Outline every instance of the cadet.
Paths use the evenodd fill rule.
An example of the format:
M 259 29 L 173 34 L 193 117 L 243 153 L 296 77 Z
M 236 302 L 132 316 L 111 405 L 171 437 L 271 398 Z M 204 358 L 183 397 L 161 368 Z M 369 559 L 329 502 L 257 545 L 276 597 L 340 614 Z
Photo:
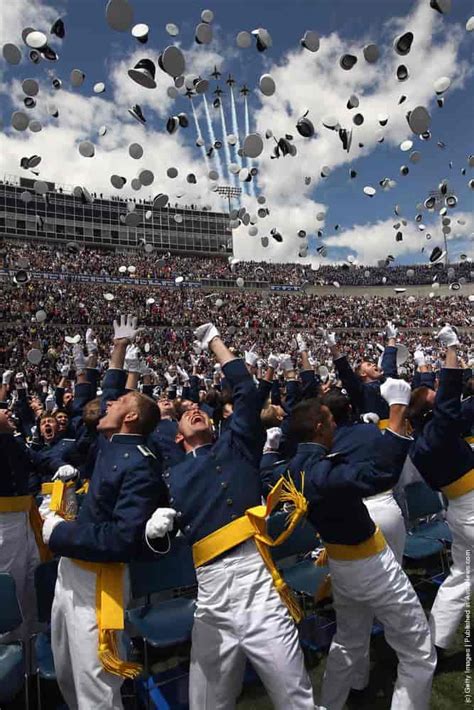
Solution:
M 436 395 L 430 390 L 421 388 L 413 392 L 410 413 L 415 430 L 415 441 L 409 454 L 417 469 L 431 487 L 442 492 L 448 500 L 447 520 L 453 536 L 451 551 L 452 563 L 449 575 L 440 587 L 431 611 L 430 622 L 434 642 L 437 647 L 445 649 L 450 646 L 462 617 L 473 582 L 474 569 L 471 563 L 469 576 L 467 568 L 467 551 L 471 549 L 471 557 L 474 544 L 474 452 L 462 435 L 466 424 L 467 408 L 462 406 L 461 397 L 463 370 L 459 368 L 456 349 L 460 342 L 454 329 L 447 325 L 438 333 L 439 342 L 447 348 L 445 365 L 440 374 L 440 383 Z
M 389 412 L 387 404 L 380 394 L 380 386 L 384 381 L 386 377 L 394 378 L 398 377 L 396 359 L 397 355 L 396 338 L 398 331 L 392 323 L 388 321 L 385 331 L 387 339 L 387 346 L 384 350 L 381 362 L 381 367 L 370 362 L 366 361 L 361 362 L 354 372 L 345 355 L 340 353 L 337 344 L 335 333 L 330 333 L 322 329 L 326 344 L 329 346 L 337 373 L 350 398 L 354 410 L 359 414 L 370 412 L 375 413 L 379 418 L 378 427 L 383 430 L 386 426 Z
M 159 410 L 151 399 L 137 392 L 130 392 L 107 404 L 106 414 L 100 420 L 97 428 L 101 436 L 89 491 L 75 521 L 66 521 L 52 513 L 44 521 L 43 536 L 53 552 L 61 556 L 52 612 L 52 647 L 59 686 L 68 705 L 80 710 L 122 708 L 120 689 L 124 677 L 134 677 L 139 671 L 136 665 L 124 662 L 118 656 L 116 633 L 123 629 L 123 611 L 127 595 L 126 563 L 140 555 L 144 541 L 145 523 L 158 504 L 167 505 L 166 487 L 162 484 L 160 467 L 154 456 L 144 445 L 145 438 L 155 427 L 159 418 Z M 137 335 L 136 320 L 129 317 L 118 324 L 114 321 L 114 348 L 111 367 L 123 367 L 126 346 Z
M 225 376 L 233 388 L 233 412 L 229 425 L 214 444 L 210 418 L 201 410 L 192 409 L 185 412 L 180 419 L 177 439 L 184 447 L 187 456 L 183 462 L 164 472 L 164 478 L 170 490 L 170 502 L 176 510 L 176 523 L 192 545 L 198 581 L 198 598 L 192 637 L 189 695 L 191 710 L 221 710 L 233 708 L 240 690 L 247 656 L 263 681 L 275 708 L 281 710 L 314 708 L 312 689 L 305 667 L 296 628 L 272 581 L 272 577 L 253 539 L 255 533 L 245 512 L 261 503 L 259 464 L 264 438 L 260 422 L 260 405 L 256 386 L 243 361 L 235 358 L 222 341 L 214 324 L 205 324 L 194 331 L 202 349 L 209 347 L 221 365 Z M 158 509 L 147 525 L 148 538 L 161 537 L 167 529 L 166 514 Z M 284 587 L 283 581 L 278 579 L 279 586 Z
M 400 473 L 411 440 L 403 436 L 405 411 L 410 395 L 410 386 L 405 381 L 389 379 L 380 388 L 389 406 L 389 427 L 373 448 L 371 462 L 353 463 L 343 455 L 332 453 L 335 423 L 329 409 L 315 399 L 299 403 L 291 415 L 290 432 L 299 443 L 296 455 L 280 468 L 281 475 L 288 471 L 298 488 L 304 471 L 304 492 L 309 504 L 309 519 L 320 534 L 326 548 L 331 576 L 337 629 L 330 648 L 322 688 L 321 705 L 329 710 L 339 710 L 343 707 L 363 661 L 371 631 L 374 613 L 383 625 L 386 639 L 399 656 L 398 675 L 391 703 L 392 710 L 423 710 L 429 707 L 432 678 L 436 663 L 436 658 L 424 612 L 410 582 L 397 562 L 380 529 L 375 526 L 362 499 L 390 489 Z
M 30 515 L 34 515 L 36 508 L 33 496 L 29 494 L 29 480 L 33 465 L 29 451 L 15 431 L 15 427 L 11 419 L 11 412 L 7 409 L 0 409 L 0 447 L 2 458 L 2 474 L 0 478 L 0 572 L 9 572 L 15 580 L 17 597 L 21 608 L 24 621 L 21 634 L 25 640 L 29 638 L 36 605 L 34 591 L 34 570 L 39 562 L 38 550 L 33 530 L 30 523 Z

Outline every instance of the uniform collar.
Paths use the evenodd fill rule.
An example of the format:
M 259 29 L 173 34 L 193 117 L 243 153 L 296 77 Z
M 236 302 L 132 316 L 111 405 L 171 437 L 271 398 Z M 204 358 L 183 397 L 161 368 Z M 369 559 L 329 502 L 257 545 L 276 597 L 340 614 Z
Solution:
M 194 458 L 205 455 L 209 452 L 209 448 L 212 447 L 212 443 L 207 443 L 209 444 L 201 445 L 188 452 L 187 456 L 193 456 Z
M 120 444 L 133 444 L 138 445 L 143 444 L 145 440 L 143 436 L 138 434 L 131 434 L 117 433 L 113 434 L 110 440 L 111 443 Z
M 298 444 L 297 449 L 298 452 L 318 453 L 322 456 L 326 456 L 328 452 L 327 448 L 321 444 L 314 442 L 303 442 Z

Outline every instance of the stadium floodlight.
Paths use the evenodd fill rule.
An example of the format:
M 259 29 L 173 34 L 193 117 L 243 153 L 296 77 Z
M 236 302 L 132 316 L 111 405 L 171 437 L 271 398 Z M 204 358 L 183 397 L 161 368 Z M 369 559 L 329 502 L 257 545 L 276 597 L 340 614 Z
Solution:
M 231 211 L 231 198 L 239 198 L 242 193 L 242 188 L 225 185 L 217 186 L 216 191 L 218 194 L 227 199 L 228 201 L 229 215 Z

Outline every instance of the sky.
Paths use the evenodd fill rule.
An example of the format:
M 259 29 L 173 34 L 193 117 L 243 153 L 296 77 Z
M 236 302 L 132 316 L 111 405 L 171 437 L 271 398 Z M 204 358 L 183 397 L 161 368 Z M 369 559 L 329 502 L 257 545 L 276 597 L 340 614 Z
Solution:
M 146 199 L 164 191 L 171 201 L 223 209 L 227 204 L 213 189 L 212 170 L 219 170 L 218 184 L 242 187 L 241 205 L 251 215 L 251 225 L 242 224 L 233 231 L 235 256 L 240 259 L 321 264 L 347 261 L 370 265 L 393 254 L 395 264 L 428 263 L 432 248 L 444 245 L 440 215 L 420 208 L 428 195 L 445 179 L 458 199 L 457 207 L 448 211 L 451 232 L 447 235 L 450 261 L 474 257 L 474 191 L 468 186 L 474 175 L 468 161 L 474 150 L 474 32 L 466 31 L 466 22 L 474 12 L 472 0 L 453 0 L 450 14 L 438 14 L 426 0 L 218 0 L 207 6 L 186 0 L 130 0 L 136 22 L 150 26 L 149 43 L 140 45 L 130 32 L 116 32 L 106 23 L 105 0 L 14 0 L 0 8 L 0 45 L 14 42 L 22 51 L 22 61 L 13 67 L 0 56 L 0 175 L 33 176 L 19 166 L 22 156 L 41 155 L 40 178 L 105 193 Z M 225 145 L 206 161 L 198 145 L 190 98 L 167 94 L 174 80 L 158 67 L 158 54 L 173 43 L 180 47 L 186 59 L 185 77 L 207 77 L 211 83 L 206 95 L 214 136 Z M 223 89 L 222 102 L 227 135 L 237 132 L 242 145 L 246 134 L 244 102 L 238 87 L 248 85 L 249 132 L 262 135 L 264 150 L 251 164 L 259 171 L 251 183 L 240 182 L 226 167 L 239 159 L 223 135 L 221 112 L 212 106 L 217 83 Z M 56 18 L 64 19 L 66 38 L 49 37 L 59 56 L 58 62 L 31 63 L 20 33 L 27 26 L 47 33 Z M 143 88 L 129 78 L 127 71 L 145 57 L 156 63 L 156 89 Z M 411 132 L 405 114 L 422 105 L 431 115 L 431 139 L 425 142 Z M 258 53 L 254 37 L 251 47 L 241 50 L 236 43 L 237 32 L 265 28 L 271 34 L 272 46 Z M 198 45 L 193 38 L 204 9 L 214 11 L 212 43 Z M 275 139 L 264 137 L 268 129 L 278 138 L 291 134 L 298 154 L 272 159 Z M 12 113 L 20 109 L 42 124 L 41 132 L 17 131 L 12 125 Z M 330 115 L 354 134 L 349 154 L 344 149 L 337 133 L 322 126 Z M 22 80 L 33 77 L 41 84 L 34 109 L 24 109 Z M 212 144 L 201 95 L 191 99 L 207 147 Z M 410 30 L 415 35 L 409 55 L 402 57 L 393 50 L 394 38 Z M 190 124 L 171 135 L 165 130 L 168 117 L 185 111 Z M 154 183 L 135 192 L 130 183 L 145 167 L 154 173 Z M 306 30 L 316 31 L 321 39 L 318 52 L 310 52 L 299 43 Z M 451 82 L 442 109 L 437 105 L 434 81 L 447 76 Z M 306 112 L 316 131 L 312 138 L 300 137 L 295 124 Z M 273 96 L 264 96 L 259 89 L 259 78 L 269 73 L 277 86 Z M 377 62 L 369 65 L 361 50 L 369 43 L 376 43 L 381 52 Z M 236 80 L 234 91 L 238 132 L 233 122 L 229 88 L 224 81 L 230 73 Z M 132 118 L 127 109 L 138 102 L 147 120 L 145 127 Z M 351 71 L 342 70 L 338 59 L 348 52 L 359 59 Z M 77 146 L 86 139 L 95 144 L 94 158 L 82 157 Z M 72 87 L 69 75 L 74 68 L 83 71 L 86 79 L 80 88 Z M 139 161 L 129 157 L 128 146 L 137 141 L 145 150 Z M 111 174 L 125 175 L 127 182 L 121 192 L 111 187 Z M 409 80 L 400 83 L 395 71 L 401 63 L 409 68 Z M 259 218 L 257 197 L 263 198 L 270 214 Z M 350 110 L 345 105 L 353 93 L 359 98 L 359 108 Z M 177 24 L 180 34 L 171 37 L 165 29 L 167 23 Z M 104 82 L 106 90 L 101 95 L 93 92 L 95 82 Z M 356 127 L 352 120 L 357 111 L 364 116 L 364 124 Z M 210 76 L 215 64 L 223 74 L 218 81 Z M 415 149 L 422 157 L 415 165 L 408 157 Z M 394 187 L 384 191 L 379 183 L 387 177 Z M 284 237 L 280 244 L 270 236 L 273 228 Z M 388 113 L 388 124 L 382 128 L 377 116 Z M 63 82 L 59 92 L 51 86 L 54 76 Z M 414 143 L 407 153 L 399 147 L 407 139 Z M 363 193 L 367 185 L 377 189 L 373 198 Z M 51 103 L 60 111 L 57 119 L 49 115 Z M 170 166 L 179 170 L 176 179 L 167 175 Z M 186 175 L 194 173 L 197 184 L 188 184 Z M 331 168 L 327 178 L 320 175 L 324 166 Z M 402 165 L 409 166 L 408 176 L 399 173 Z M 403 241 L 395 242 L 396 231 L 403 233 Z M 99 127 L 107 126 L 107 134 L 99 136 Z M 326 246 L 324 258 L 316 249 Z M 306 244 L 306 256 L 299 255 Z

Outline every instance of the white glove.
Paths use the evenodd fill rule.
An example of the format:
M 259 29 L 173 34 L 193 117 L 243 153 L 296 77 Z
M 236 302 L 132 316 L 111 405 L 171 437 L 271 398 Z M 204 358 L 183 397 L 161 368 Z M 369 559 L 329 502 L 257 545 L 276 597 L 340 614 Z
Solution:
M 396 338 L 398 334 L 398 330 L 395 326 L 391 321 L 388 321 L 385 328 L 385 334 L 387 338 L 387 339 Z
M 198 355 L 194 355 L 191 353 L 190 352 L 190 357 L 191 363 L 193 367 L 198 367 L 200 361 L 200 357 Z
M 83 350 L 81 344 L 73 344 L 73 359 L 76 371 L 79 373 L 84 372 L 86 368 L 86 361 Z
M 90 355 L 98 350 L 97 340 L 94 335 L 92 328 L 87 328 L 86 333 L 85 340 L 88 354 Z
M 291 371 L 294 370 L 294 364 L 292 360 L 291 355 L 287 354 L 281 354 L 280 357 L 280 365 L 285 372 Z
M 3 372 L 2 379 L 2 385 L 9 385 L 13 374 L 13 370 L 7 370 Z
M 435 337 L 439 340 L 440 344 L 446 347 L 452 346 L 459 345 L 459 341 L 456 329 L 448 324 L 446 324 L 439 332 Z
M 266 435 L 266 442 L 262 453 L 266 453 L 278 451 L 282 434 L 282 431 L 280 427 L 272 427 L 267 430 Z
M 423 349 L 417 349 L 414 354 L 414 361 L 417 367 L 423 366 L 426 365 L 426 360 Z
M 176 380 L 176 376 L 171 375 L 168 371 L 164 373 L 164 376 L 168 384 L 168 386 L 172 386 L 175 382 Z
M 195 329 L 194 334 L 195 337 L 202 350 L 207 350 L 212 339 L 220 336 L 219 332 L 215 326 L 211 323 L 207 323 L 202 325 Z
M 277 370 L 280 364 L 280 360 L 279 356 L 274 354 L 270 354 L 268 358 L 268 367 Z
M 25 380 L 25 374 L 20 372 L 16 374 L 15 379 L 15 385 L 17 389 L 26 389 L 27 387 Z
M 330 347 L 332 347 L 336 345 L 337 341 L 335 332 L 330 332 L 326 329 L 320 327 L 319 330 L 324 341 L 324 344 Z
M 45 399 L 45 408 L 46 412 L 51 413 L 54 409 L 56 404 L 56 400 L 54 395 L 49 393 Z
M 70 370 L 70 365 L 68 364 L 64 364 L 66 365 L 62 365 L 60 369 L 60 373 L 62 377 L 67 378 L 68 375 Z
M 409 383 L 400 379 L 389 378 L 381 385 L 380 390 L 381 396 L 385 399 L 389 406 L 395 404 L 399 404 L 407 406 L 409 404 L 411 395 L 411 388 Z
M 248 351 L 245 351 L 245 363 L 250 366 L 256 366 L 259 357 L 252 349 Z
M 306 343 L 301 333 L 297 333 L 296 336 L 296 340 L 298 348 L 299 353 L 306 352 L 308 349 Z
M 42 530 L 42 534 L 44 543 L 48 544 L 52 533 L 55 527 L 59 524 L 65 521 L 59 515 L 53 514 L 47 516 L 44 520 Z
M 220 363 L 216 363 L 214 366 L 214 373 L 216 374 L 220 374 L 222 370 Z
M 263 359 L 259 358 L 257 361 L 257 368 L 261 370 L 265 365 L 265 363 Z
M 158 538 L 163 538 L 166 534 L 172 530 L 174 523 L 174 518 L 176 515 L 176 510 L 170 508 L 166 508 L 157 508 L 149 520 L 147 521 L 145 531 L 146 537 L 151 539 Z
M 52 478 L 52 481 L 61 480 L 59 481 L 66 482 L 72 480 L 78 477 L 79 472 L 76 468 L 68 464 L 66 464 L 59 467 Z
M 148 365 L 145 359 L 140 359 L 139 362 L 139 370 L 141 377 L 151 375 L 153 371 L 152 370 Z
M 128 345 L 126 349 L 125 357 L 124 366 L 127 371 L 131 373 L 140 373 L 140 353 L 139 348 L 135 345 Z
M 189 382 L 190 377 L 189 376 L 188 372 L 183 368 L 182 368 L 178 365 L 177 364 L 176 369 L 183 383 Z
M 308 354 L 308 358 L 310 366 L 313 367 L 316 365 L 317 365 L 317 358 L 313 356 L 311 352 L 309 350 Z
M 121 339 L 128 339 L 131 343 L 136 336 L 139 330 L 137 327 L 137 318 L 129 314 L 128 316 L 120 315 L 120 324 L 115 320 L 113 321 L 114 335 L 114 340 Z
M 376 413 L 372 412 L 368 412 L 361 415 L 361 421 L 367 424 L 373 424 L 377 425 L 379 423 L 380 419 L 380 418 Z

